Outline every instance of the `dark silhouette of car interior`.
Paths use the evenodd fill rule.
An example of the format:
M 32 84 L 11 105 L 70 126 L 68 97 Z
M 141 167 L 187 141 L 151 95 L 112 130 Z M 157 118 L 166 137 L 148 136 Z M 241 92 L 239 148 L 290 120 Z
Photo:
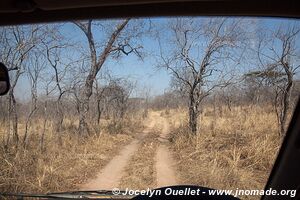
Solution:
M 128 17 L 150 17 L 173 16 L 244 16 L 267 17 L 300 18 L 300 8 L 299 1 L 295 0 L 278 1 L 264 0 L 190 0 L 186 1 L 182 0 L 85 0 L 74 0 L 70 1 L 56 0 L 1 0 L 0 5 L 0 26 L 34 23 L 56 22 L 69 20 L 121 18 Z M 265 188 L 265 190 L 272 188 L 278 190 L 288 189 L 289 190 L 297 190 L 297 195 L 293 199 L 300 199 L 299 191 L 300 181 L 300 103 L 299 100 L 292 118 L 287 132 Z M 1 62 L 0 69 L 0 83 L 3 83 L 3 87 L 0 92 L 0 95 L 5 95 L 9 89 L 9 81 L 7 69 Z M 238 199 L 231 196 L 209 196 L 204 194 L 200 196 L 187 197 L 189 199 Z M 183 197 L 169 196 L 157 197 L 137 196 L 133 199 L 183 199 Z M 289 196 L 262 196 L 261 200 L 280 199 L 292 199 Z M 208 188 L 193 186 L 173 186 L 173 189 L 193 188 L 194 189 L 199 188 L 204 191 L 209 190 Z M 158 188 L 157 190 L 165 190 L 165 188 Z

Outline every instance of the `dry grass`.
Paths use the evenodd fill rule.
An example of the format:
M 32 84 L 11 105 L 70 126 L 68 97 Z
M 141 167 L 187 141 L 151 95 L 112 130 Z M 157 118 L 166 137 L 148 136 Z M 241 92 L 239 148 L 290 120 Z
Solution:
M 123 131 L 119 130 L 120 134 L 110 134 L 103 132 L 99 135 L 95 135 L 84 138 L 79 138 L 73 131 L 73 126 L 71 125 L 65 129 L 62 135 L 62 144 L 59 144 L 57 138 L 50 127 L 45 136 L 45 149 L 42 153 L 39 147 L 40 135 L 35 131 L 40 129 L 35 127 L 31 128 L 31 133 L 28 139 L 29 143 L 26 149 L 20 147 L 17 151 L 13 148 L 5 149 L 3 144 L 0 148 L 0 192 L 19 192 L 38 193 L 75 190 L 79 188 L 83 182 L 90 178 L 102 168 L 113 156 L 117 154 L 119 149 L 123 146 L 127 144 L 132 140 L 134 131 L 141 128 L 134 123 L 129 126 L 132 130 L 127 129 Z M 103 130 L 107 130 L 105 127 Z
M 183 119 L 183 112 L 173 111 L 170 114 L 170 118 L 173 125 L 177 124 L 177 128 L 172 131 L 172 141 L 171 145 L 174 150 L 183 183 L 192 184 L 221 189 L 263 189 L 268 177 L 281 143 L 281 139 L 277 135 L 276 116 L 266 108 L 254 107 L 236 107 L 231 111 L 224 108 L 216 113 L 210 108 L 205 109 L 200 118 L 201 124 L 200 130 L 198 136 L 190 136 L 186 123 Z M 243 196 L 242 199 L 258 199 L 258 196 L 247 197 Z
M 171 146 L 176 161 L 180 183 L 192 184 L 221 189 L 263 189 L 273 164 L 281 142 L 277 135 L 276 117 L 269 107 L 245 106 L 243 107 L 233 107 L 231 111 L 226 108 L 220 108 L 216 110 L 206 107 L 200 118 L 200 130 L 198 136 L 191 136 L 186 125 L 187 114 L 185 109 L 163 111 L 150 114 L 149 121 L 145 121 L 150 127 L 154 126 L 141 142 L 139 149 L 132 158 L 125 170 L 125 174 L 120 184 L 121 188 L 143 189 L 147 187 L 156 187 L 155 155 L 158 145 L 158 135 L 161 130 L 155 128 L 161 127 L 162 121 L 154 119 L 159 115 L 167 118 L 172 128 L 171 133 Z M 30 142 L 27 149 L 20 148 L 17 152 L 12 148 L 5 150 L 2 144 L 0 150 L 0 192 L 46 192 L 74 190 L 78 189 L 80 185 L 100 170 L 118 151 L 120 147 L 130 142 L 136 133 L 141 132 L 141 121 L 131 119 L 120 125 L 114 126 L 105 121 L 106 127 L 101 129 L 102 134 L 79 139 L 74 132 L 74 122 L 66 123 L 62 138 L 62 146 L 58 143 L 55 135 L 51 131 L 51 127 L 47 131 L 45 142 L 46 152 L 41 152 L 39 148 L 39 128 L 33 127 L 29 138 Z M 243 199 L 258 199 L 259 197 L 243 197 Z M 120 134 L 108 134 L 108 132 L 117 132 Z
M 141 144 L 137 152 L 134 154 L 125 170 L 125 175 L 122 179 L 120 184 L 120 188 L 141 189 L 150 188 L 154 188 L 156 184 L 156 178 L 155 161 L 156 151 L 159 143 L 158 138 L 159 135 L 158 132 L 149 132 L 141 142 Z

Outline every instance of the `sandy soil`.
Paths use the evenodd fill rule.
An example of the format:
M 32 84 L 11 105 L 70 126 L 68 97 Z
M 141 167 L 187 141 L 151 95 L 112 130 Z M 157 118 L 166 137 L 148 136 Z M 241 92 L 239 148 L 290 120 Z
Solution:
M 131 157 L 138 148 L 139 144 L 139 140 L 135 140 L 130 143 L 130 144 L 126 146 L 121 150 L 120 154 L 114 157 L 104 168 L 96 177 L 96 178 L 91 180 L 84 185 L 83 184 L 82 190 L 110 190 L 118 186 L 119 183 L 123 175 L 123 171 L 124 169 Z

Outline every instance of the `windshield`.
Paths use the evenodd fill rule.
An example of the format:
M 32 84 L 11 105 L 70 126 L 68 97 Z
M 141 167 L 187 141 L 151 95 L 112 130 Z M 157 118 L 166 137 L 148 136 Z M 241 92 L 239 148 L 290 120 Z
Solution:
M 144 190 L 166 186 L 188 184 L 226 190 L 263 190 L 288 125 L 300 92 L 299 58 L 299 20 L 269 18 L 180 17 L 176 18 L 153 18 L 106 20 L 91 20 L 46 24 L 35 24 L 0 27 L 0 61 L 8 67 L 11 83 L 9 94 L 0 97 L 0 192 L 45 194 L 43 193 L 83 190 Z M 236 196 L 247 199 L 258 199 L 260 195 L 245 195 L 243 191 Z

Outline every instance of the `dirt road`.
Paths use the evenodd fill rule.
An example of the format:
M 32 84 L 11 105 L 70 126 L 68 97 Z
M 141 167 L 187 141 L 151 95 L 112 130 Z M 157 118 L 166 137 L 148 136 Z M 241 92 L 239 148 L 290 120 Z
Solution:
M 140 142 L 147 133 L 151 132 L 152 129 L 157 128 L 161 130 L 160 139 L 161 143 L 157 150 L 156 159 L 156 173 L 157 187 L 172 185 L 176 185 L 176 176 L 174 170 L 174 162 L 170 153 L 167 146 L 167 139 L 169 131 L 169 126 L 168 122 L 165 118 L 161 116 L 159 112 L 150 112 L 149 116 L 145 122 L 145 129 L 139 136 L 129 144 L 122 149 L 119 154 L 112 159 L 100 172 L 96 177 L 88 182 L 82 186 L 81 190 L 100 190 L 98 189 L 110 190 L 118 186 L 124 174 L 124 170 L 128 163 L 128 162 L 134 154 L 139 148 Z M 147 186 L 144 187 L 147 188 Z

